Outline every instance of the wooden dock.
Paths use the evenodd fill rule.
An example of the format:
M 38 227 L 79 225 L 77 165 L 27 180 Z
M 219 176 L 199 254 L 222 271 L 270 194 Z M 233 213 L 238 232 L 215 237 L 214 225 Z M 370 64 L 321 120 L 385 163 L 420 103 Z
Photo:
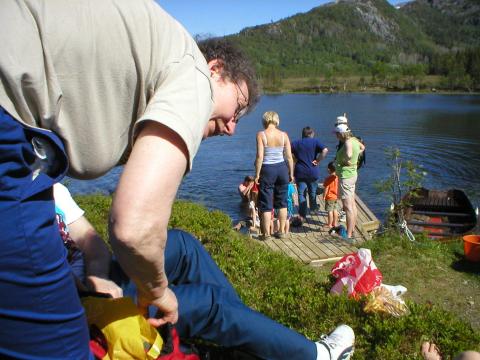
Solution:
M 373 235 L 378 229 L 381 223 L 378 219 L 357 195 L 356 200 L 358 214 L 356 228 L 354 233 L 355 245 L 347 243 L 344 239 L 337 235 L 329 235 L 325 224 L 327 224 L 327 213 L 321 210 L 318 214 L 307 216 L 307 220 L 299 227 L 290 226 L 290 233 L 283 239 L 272 238 L 271 240 L 261 241 L 261 243 L 275 251 L 280 251 L 297 260 L 313 266 L 321 266 L 323 263 L 338 260 L 346 254 L 356 251 L 358 246 Z M 324 209 L 324 202 L 322 196 L 318 196 L 317 200 L 320 209 Z M 253 234 L 252 238 L 257 238 Z

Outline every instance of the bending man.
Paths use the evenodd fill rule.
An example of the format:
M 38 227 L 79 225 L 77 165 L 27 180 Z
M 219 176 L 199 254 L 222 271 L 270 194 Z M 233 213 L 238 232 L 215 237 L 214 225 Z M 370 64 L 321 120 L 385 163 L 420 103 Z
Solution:
M 221 40 L 205 42 L 200 50 L 190 35 L 153 0 L 69 1 L 33 0 L 5 0 L 0 13 L 2 54 L 0 58 L 0 214 L 0 293 L 10 295 L 0 297 L 0 358 L 85 359 L 89 357 L 86 320 L 68 268 L 56 225 L 52 188 L 68 171 L 70 176 L 83 179 L 99 177 L 118 164 L 126 163 L 112 205 L 110 224 L 112 246 L 119 262 L 138 287 L 140 308 L 144 310 L 151 303 L 164 314 L 159 322 L 176 322 L 178 315 L 176 297 L 169 288 L 164 266 L 164 252 L 171 207 L 182 178 L 190 169 L 202 138 L 219 134 L 233 135 L 238 119 L 253 107 L 258 98 L 254 72 L 242 53 Z M 13 338 L 11 334 L 30 334 Z

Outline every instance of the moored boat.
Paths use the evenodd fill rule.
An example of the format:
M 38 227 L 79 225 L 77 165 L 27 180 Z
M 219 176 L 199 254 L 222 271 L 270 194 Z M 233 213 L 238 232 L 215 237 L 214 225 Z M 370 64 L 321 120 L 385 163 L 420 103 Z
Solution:
M 457 237 L 474 229 L 478 221 L 476 212 L 469 199 L 463 191 L 458 189 L 438 190 L 432 190 L 424 188 L 420 188 L 406 195 L 404 199 L 407 205 L 404 216 L 408 227 L 412 233 L 426 233 L 433 238 L 442 238 Z

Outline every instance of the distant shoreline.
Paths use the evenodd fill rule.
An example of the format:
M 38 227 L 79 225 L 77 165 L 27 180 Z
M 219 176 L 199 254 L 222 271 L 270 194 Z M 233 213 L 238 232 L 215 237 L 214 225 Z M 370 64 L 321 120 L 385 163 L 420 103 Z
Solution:
M 346 77 L 337 77 L 333 78 L 317 77 L 313 78 L 301 77 L 266 79 L 262 79 L 261 81 L 264 92 L 273 94 L 280 93 L 293 94 L 297 93 L 310 94 L 356 93 L 375 94 L 427 94 L 458 95 L 480 95 L 480 89 L 477 83 L 470 86 L 457 84 L 449 84 L 448 78 L 439 76 L 429 75 L 416 79 L 407 77 L 396 79 L 376 79 L 365 76 L 353 75 Z
M 470 92 L 465 91 L 441 90 L 432 91 L 430 90 L 422 90 L 418 91 L 410 90 L 377 90 L 373 89 L 361 90 L 349 90 L 345 91 L 341 90 L 325 91 L 321 91 L 301 89 L 283 89 L 278 91 L 264 90 L 263 93 L 267 95 L 296 94 L 310 94 L 308 95 L 317 94 L 376 94 L 380 95 L 385 94 L 395 94 L 424 95 L 428 94 L 433 95 L 459 95 L 480 96 L 480 91 Z

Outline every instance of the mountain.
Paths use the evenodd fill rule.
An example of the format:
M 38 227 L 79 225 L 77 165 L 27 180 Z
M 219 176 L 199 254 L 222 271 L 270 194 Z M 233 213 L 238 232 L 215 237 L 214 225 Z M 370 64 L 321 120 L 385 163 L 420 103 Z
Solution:
M 461 48 L 480 45 L 480 2 L 469 0 L 416 0 L 405 5 L 400 9 L 404 14 L 410 16 L 420 27 L 437 45 L 448 49 L 455 48 Z
M 385 0 L 339 0 L 317 7 L 306 13 L 302 13 L 271 23 L 243 29 L 240 33 L 229 36 L 236 42 L 255 60 L 260 74 L 265 77 L 274 72 L 279 73 L 281 77 L 308 77 L 329 74 L 356 74 L 367 73 L 371 67 L 380 62 L 393 67 L 398 67 L 411 64 L 426 63 L 438 53 L 480 44 L 479 7 L 478 0 L 417 0 L 409 2 L 397 8 L 391 5 Z

